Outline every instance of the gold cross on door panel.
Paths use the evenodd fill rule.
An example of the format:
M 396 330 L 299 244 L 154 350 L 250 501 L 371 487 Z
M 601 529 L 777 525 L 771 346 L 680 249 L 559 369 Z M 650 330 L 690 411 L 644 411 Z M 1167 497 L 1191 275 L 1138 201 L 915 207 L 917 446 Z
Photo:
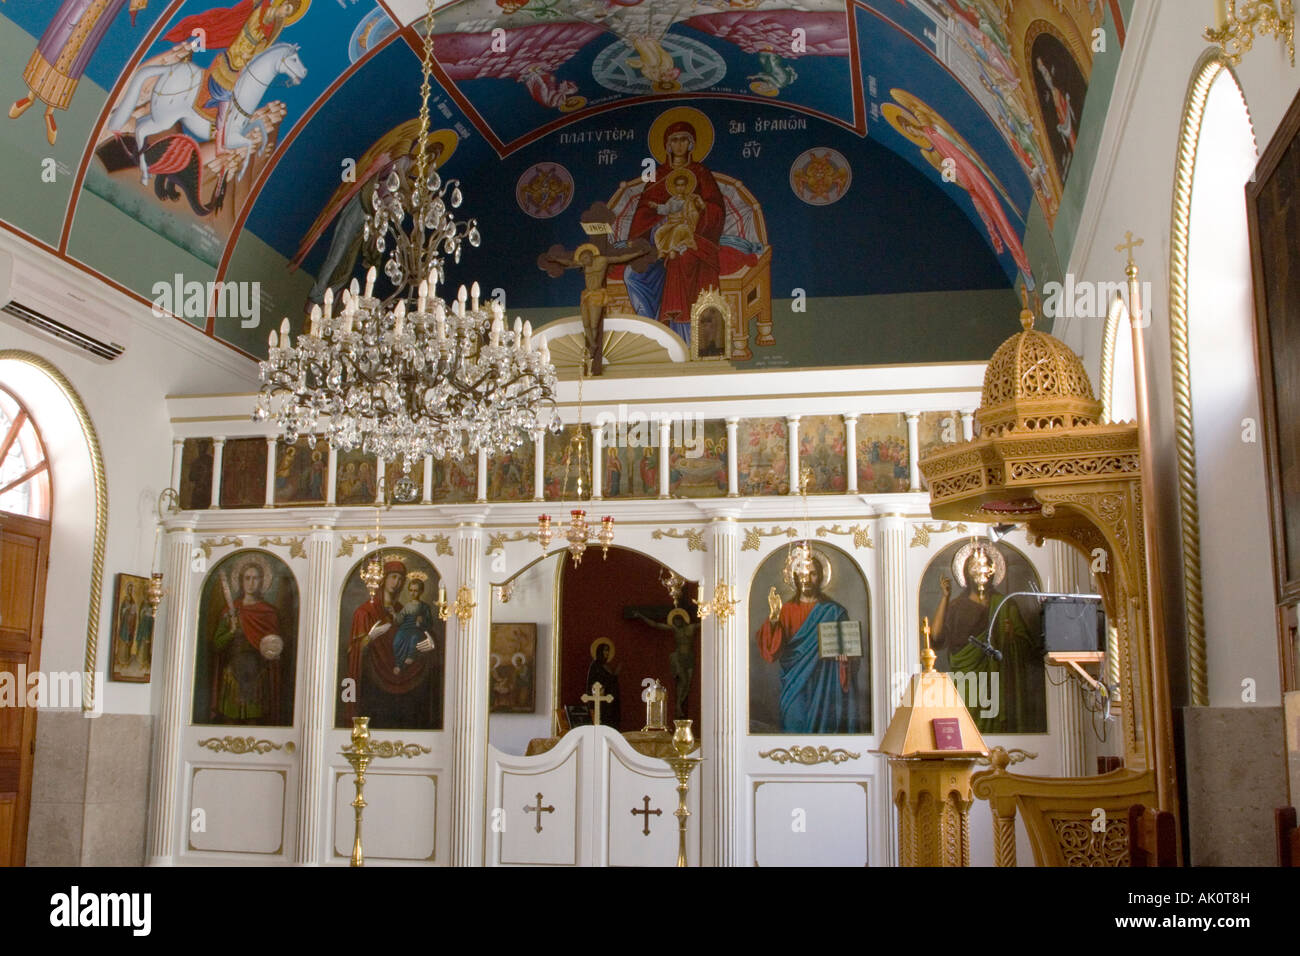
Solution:
M 543 829 L 541 818 L 541 813 L 555 813 L 555 806 L 542 806 L 543 795 L 539 791 L 536 795 L 536 806 L 524 806 L 524 812 L 536 814 L 535 832 L 541 833 Z
M 643 835 L 650 836 L 649 819 L 650 814 L 658 816 L 662 815 L 662 810 L 657 808 L 652 810 L 649 805 L 651 798 L 647 795 L 643 795 L 644 809 L 631 808 L 632 815 L 643 815 L 644 819 Z

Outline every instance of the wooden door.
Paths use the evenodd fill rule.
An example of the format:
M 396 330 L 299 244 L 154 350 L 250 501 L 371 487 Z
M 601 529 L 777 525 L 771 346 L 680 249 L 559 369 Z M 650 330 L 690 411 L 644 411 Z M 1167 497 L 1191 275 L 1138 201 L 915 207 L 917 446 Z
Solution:
M 37 713 L 36 707 L 27 707 L 28 676 L 40 668 L 40 644 L 50 525 L 47 521 L 0 513 L 0 866 L 22 866 L 25 860 Z

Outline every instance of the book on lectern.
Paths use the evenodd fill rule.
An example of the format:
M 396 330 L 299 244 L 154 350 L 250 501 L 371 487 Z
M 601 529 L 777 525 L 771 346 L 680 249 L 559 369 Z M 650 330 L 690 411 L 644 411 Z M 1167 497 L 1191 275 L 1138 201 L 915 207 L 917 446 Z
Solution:
M 823 622 L 818 625 L 819 658 L 835 658 L 840 656 L 859 657 L 863 656 L 863 648 L 860 622 L 847 620 L 836 622 Z
M 963 750 L 959 718 L 955 717 L 937 717 L 932 719 L 932 724 L 936 750 L 949 750 L 958 751 Z

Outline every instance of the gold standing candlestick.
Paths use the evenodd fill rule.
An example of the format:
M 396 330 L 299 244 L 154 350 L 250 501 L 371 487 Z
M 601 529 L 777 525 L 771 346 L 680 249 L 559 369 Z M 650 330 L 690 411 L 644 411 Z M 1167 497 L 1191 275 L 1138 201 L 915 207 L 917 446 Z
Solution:
M 369 764 L 375 755 L 371 744 L 368 724 L 370 717 L 354 717 L 350 749 L 345 749 L 342 753 L 352 767 L 355 775 L 356 796 L 352 803 L 354 809 L 355 819 L 354 841 L 350 864 L 353 867 L 364 867 L 364 860 L 362 842 L 362 829 L 363 813 L 366 803 L 364 797 L 365 775 Z
M 690 814 L 687 804 L 689 787 L 688 783 L 692 771 L 701 763 L 703 758 L 686 756 L 695 746 L 695 739 L 692 730 L 692 720 L 674 720 L 675 729 L 672 742 L 678 756 L 665 758 L 677 778 L 678 807 L 674 813 L 678 820 L 679 830 L 679 846 L 676 867 L 687 867 L 687 820 Z

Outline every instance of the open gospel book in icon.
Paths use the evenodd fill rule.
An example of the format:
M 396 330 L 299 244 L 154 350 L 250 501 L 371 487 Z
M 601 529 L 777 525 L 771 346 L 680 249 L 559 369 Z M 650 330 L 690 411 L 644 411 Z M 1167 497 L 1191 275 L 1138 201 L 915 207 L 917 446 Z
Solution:
M 821 622 L 818 626 L 819 657 L 824 659 L 842 656 L 855 657 L 863 657 L 863 647 L 860 621 Z

